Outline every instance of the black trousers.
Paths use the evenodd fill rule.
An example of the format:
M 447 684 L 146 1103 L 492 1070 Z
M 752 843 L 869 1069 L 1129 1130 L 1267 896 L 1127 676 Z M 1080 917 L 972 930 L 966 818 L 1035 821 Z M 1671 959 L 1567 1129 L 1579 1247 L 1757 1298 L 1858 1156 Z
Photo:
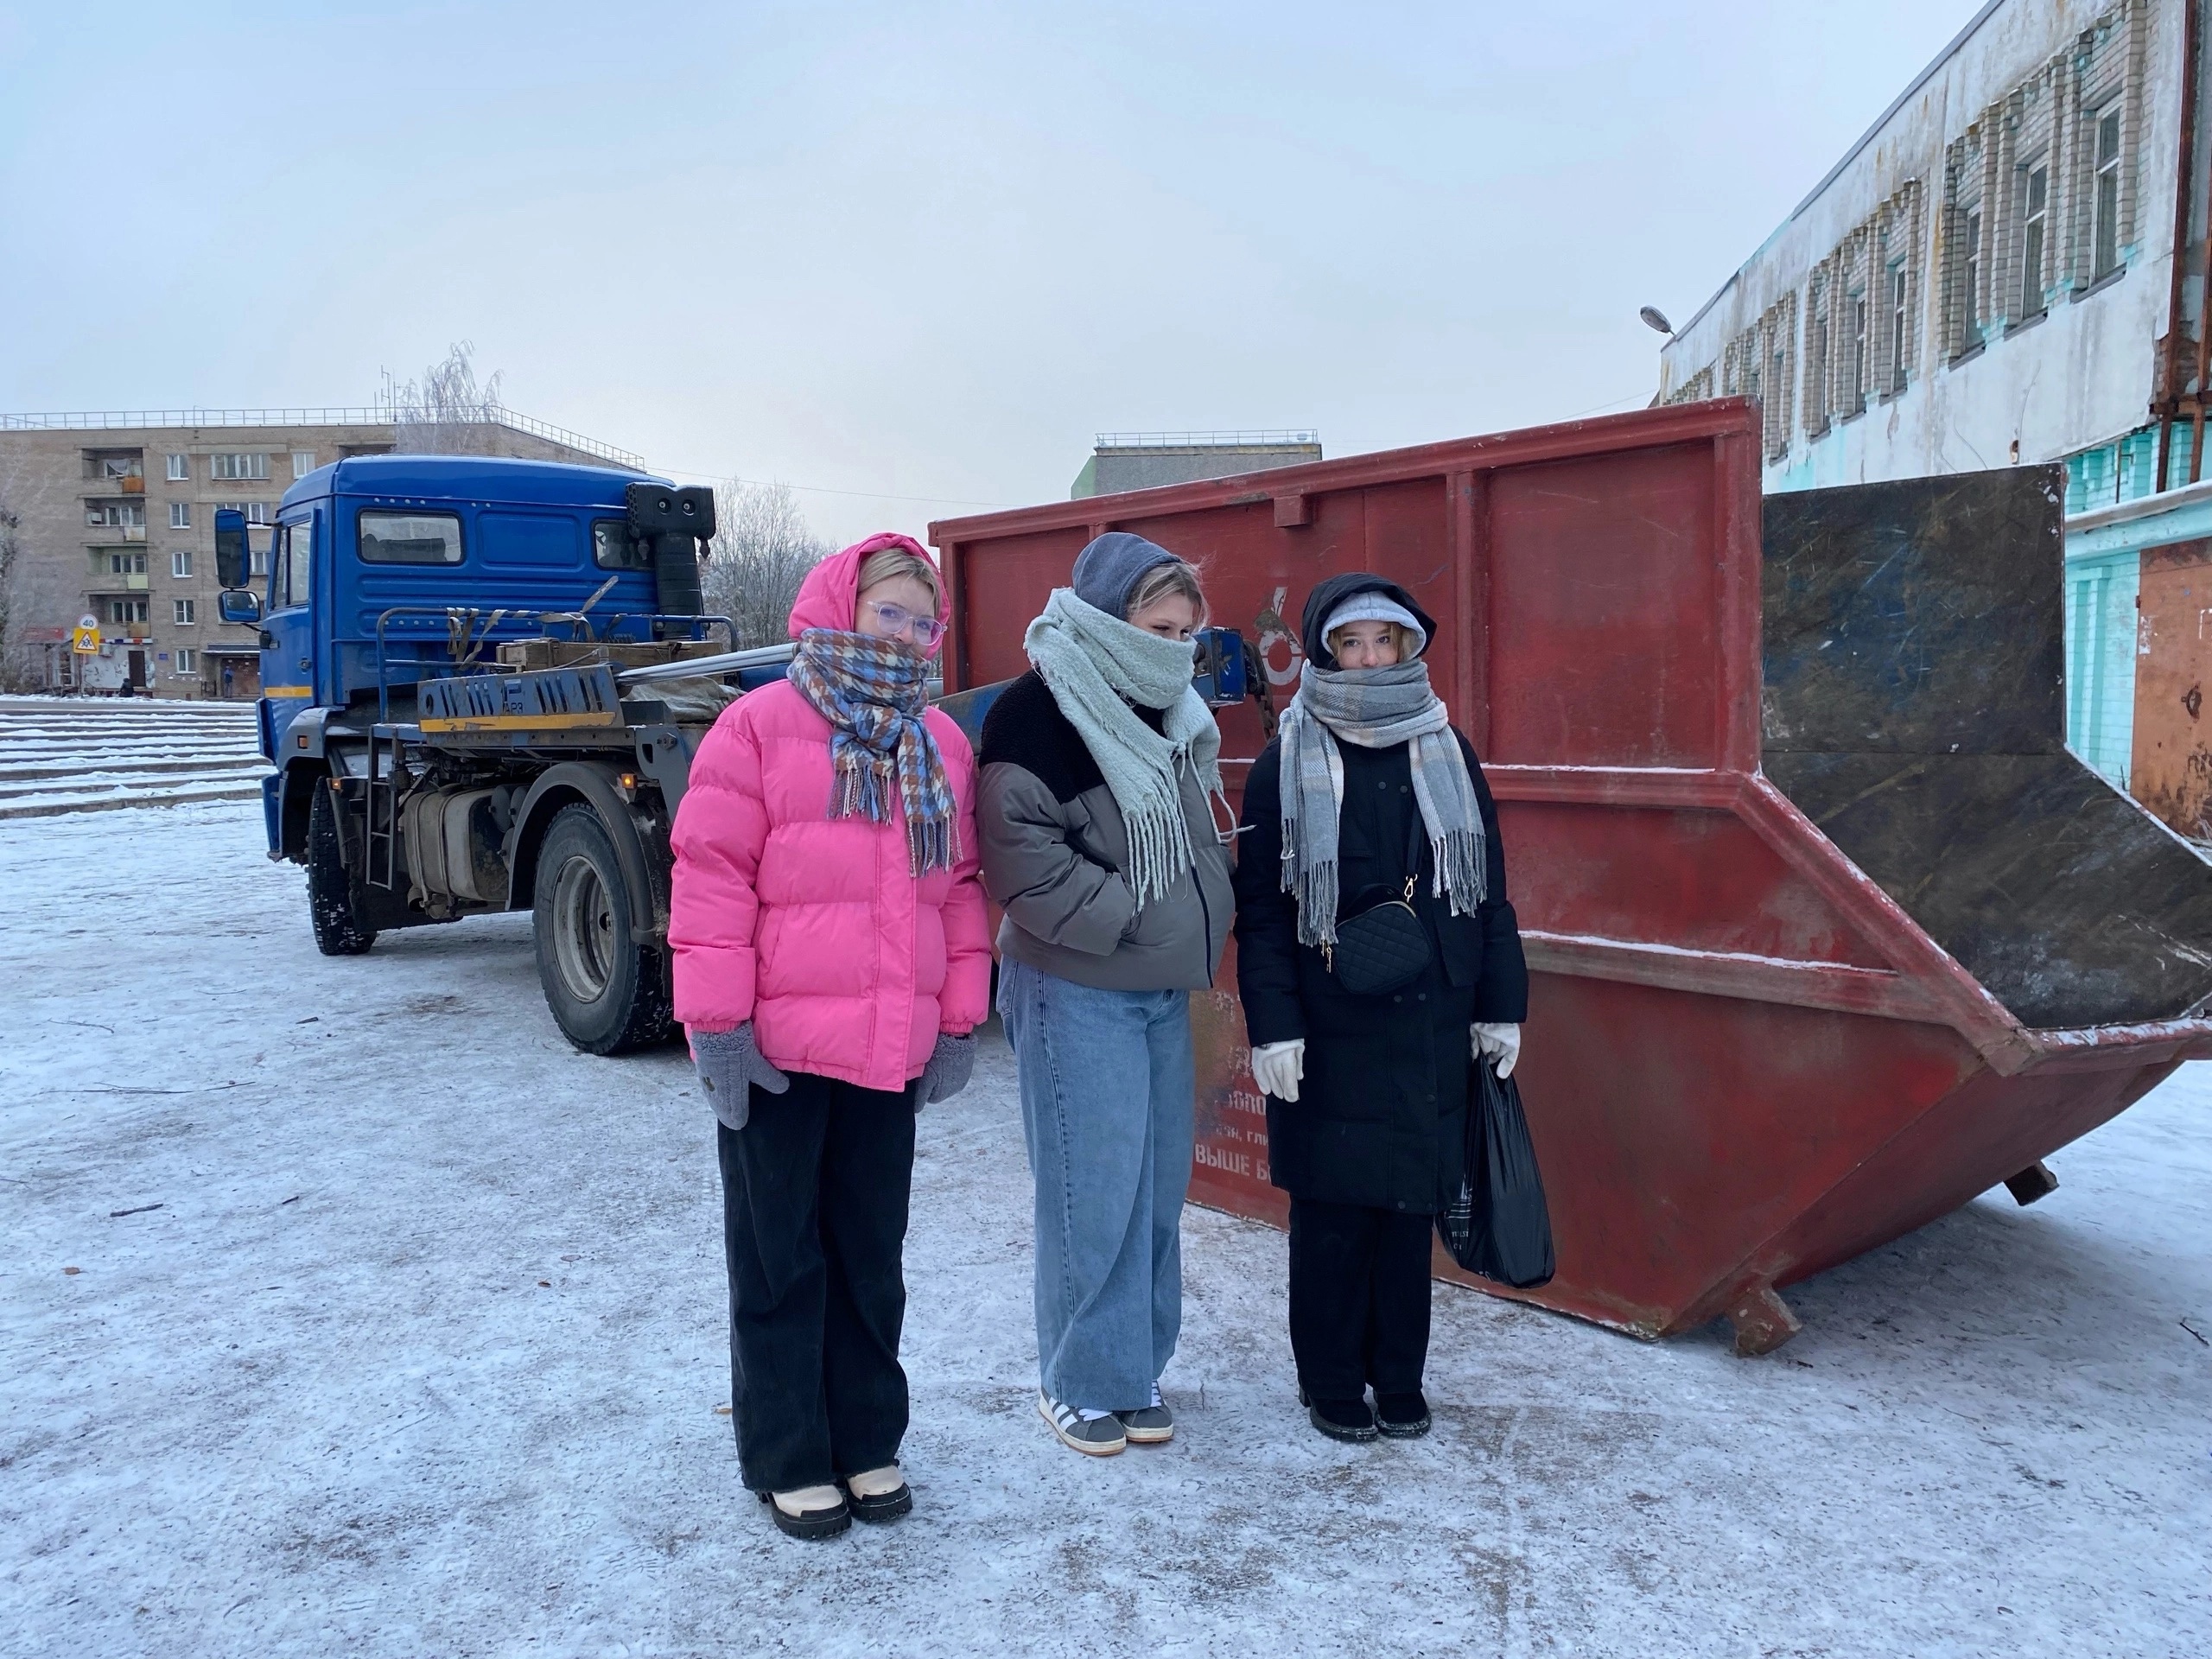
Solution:
M 1428 1215 L 1293 1198 L 1290 1205 L 1289 1326 L 1300 1382 L 1313 1399 L 1359 1399 L 1370 1385 L 1379 1394 L 1421 1390 L 1430 1331 L 1430 1236 L 1434 1219 Z
M 749 1122 L 741 1132 L 717 1124 L 730 1304 L 733 1419 L 745 1484 L 753 1491 L 792 1491 L 894 1462 L 908 1422 L 907 1382 L 897 1357 L 906 1300 L 901 1267 L 915 1141 L 915 1115 L 907 1093 L 874 1090 L 795 1071 L 784 1096 L 751 1090 Z

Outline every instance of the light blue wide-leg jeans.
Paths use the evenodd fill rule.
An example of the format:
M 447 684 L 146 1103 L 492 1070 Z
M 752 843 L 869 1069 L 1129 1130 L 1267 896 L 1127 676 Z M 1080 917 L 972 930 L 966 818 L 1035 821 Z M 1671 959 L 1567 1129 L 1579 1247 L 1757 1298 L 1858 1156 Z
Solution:
M 999 1007 L 1016 1058 L 1027 1150 L 1035 1187 L 1035 1310 L 1042 1388 L 1073 1408 L 1111 1411 L 1142 1409 L 1178 1344 L 1181 1305 L 1179 1223 L 1193 1156 L 1193 1058 L 1187 991 L 1116 991 L 1083 987 L 1009 958 L 1001 962 Z

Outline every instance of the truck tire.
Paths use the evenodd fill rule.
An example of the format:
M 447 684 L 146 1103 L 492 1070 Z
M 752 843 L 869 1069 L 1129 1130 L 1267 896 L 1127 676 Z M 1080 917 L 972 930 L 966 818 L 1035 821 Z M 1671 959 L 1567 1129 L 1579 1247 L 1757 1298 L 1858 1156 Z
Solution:
M 318 778 L 313 782 L 307 847 L 308 887 L 314 936 L 320 952 L 327 956 L 350 956 L 365 953 L 376 941 L 377 930 L 365 924 L 362 885 L 345 869 L 341 849 L 340 803 L 325 779 Z
M 533 898 L 533 928 L 539 974 L 547 1005 L 565 1036 L 580 1050 L 599 1055 L 616 1055 L 660 1042 L 671 1030 L 671 1009 L 658 949 L 632 943 L 632 901 L 609 831 L 592 806 L 579 802 L 563 808 L 551 820 L 537 853 Z

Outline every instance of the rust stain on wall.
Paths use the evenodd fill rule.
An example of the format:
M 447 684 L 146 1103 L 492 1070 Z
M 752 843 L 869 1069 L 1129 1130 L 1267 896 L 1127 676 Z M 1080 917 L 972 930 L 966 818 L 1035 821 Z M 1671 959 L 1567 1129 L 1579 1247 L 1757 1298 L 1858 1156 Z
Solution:
M 2133 765 L 2133 792 L 2144 805 L 2180 834 L 2198 840 L 2212 840 L 2212 721 L 2204 715 L 2206 688 L 2212 685 L 2212 541 L 2200 540 L 2145 550 L 2141 562 Z

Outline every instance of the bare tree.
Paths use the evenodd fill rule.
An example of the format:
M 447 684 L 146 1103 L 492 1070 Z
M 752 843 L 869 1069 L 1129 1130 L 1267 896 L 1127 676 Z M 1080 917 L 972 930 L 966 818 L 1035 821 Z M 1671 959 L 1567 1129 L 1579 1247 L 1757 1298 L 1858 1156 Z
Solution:
M 474 344 L 465 340 L 451 345 L 445 359 L 429 366 L 421 378 L 397 382 L 387 370 L 381 399 L 395 426 L 395 452 L 409 454 L 489 454 L 493 447 L 492 429 L 505 413 L 500 397 L 502 374 L 495 372 L 480 385 L 473 366 Z
M 709 545 L 702 580 L 707 611 L 729 616 L 734 621 L 740 649 L 779 643 L 786 639 L 789 613 L 804 575 L 834 549 L 808 528 L 790 486 L 755 485 L 730 481 L 715 486 L 717 532 Z

